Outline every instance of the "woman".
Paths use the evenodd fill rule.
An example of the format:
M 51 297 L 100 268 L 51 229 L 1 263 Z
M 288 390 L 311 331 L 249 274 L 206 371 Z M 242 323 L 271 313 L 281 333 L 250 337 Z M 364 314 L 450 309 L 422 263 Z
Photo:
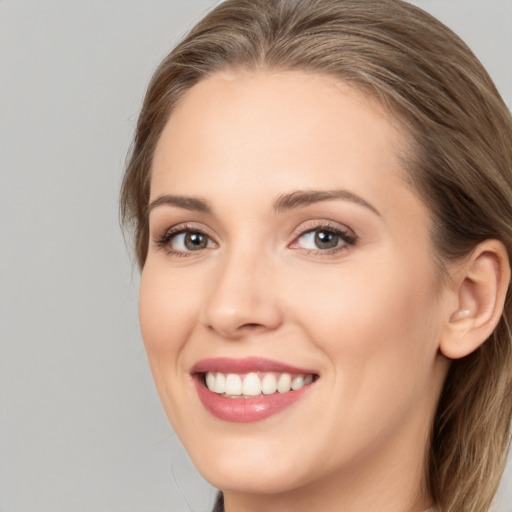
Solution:
M 423 511 L 430 508 L 447 512 L 488 511 L 506 460 L 512 402 L 509 287 L 512 244 L 512 122 L 509 112 L 481 64 L 450 30 L 420 9 L 399 0 L 227 0 L 206 16 L 161 64 L 148 87 L 122 189 L 122 216 L 134 229 L 136 254 L 141 268 L 140 313 L 141 328 L 156 385 L 170 421 L 201 474 L 221 491 L 215 510 L 238 511 Z

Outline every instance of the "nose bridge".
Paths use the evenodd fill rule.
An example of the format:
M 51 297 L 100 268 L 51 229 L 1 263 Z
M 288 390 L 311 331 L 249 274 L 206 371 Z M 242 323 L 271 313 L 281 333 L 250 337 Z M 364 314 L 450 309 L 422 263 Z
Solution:
M 282 320 L 280 306 L 277 300 L 276 290 L 273 284 L 273 264 L 262 252 L 233 247 L 219 258 L 219 262 L 212 270 L 215 274 L 211 282 L 212 284 L 204 304 L 202 314 L 202 322 L 210 329 L 227 338 L 237 338 L 247 333 L 261 332 L 277 328 Z

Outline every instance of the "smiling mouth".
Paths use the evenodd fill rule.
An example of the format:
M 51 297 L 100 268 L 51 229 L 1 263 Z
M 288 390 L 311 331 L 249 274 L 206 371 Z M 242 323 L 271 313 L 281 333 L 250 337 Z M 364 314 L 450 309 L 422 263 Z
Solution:
M 199 374 L 201 380 L 204 386 L 210 391 L 226 398 L 243 398 L 248 399 L 267 395 L 282 394 L 296 391 L 312 384 L 319 376 L 315 374 L 294 374 L 286 372 L 251 372 L 244 374 L 215 372 L 210 371 Z
M 247 423 L 264 420 L 287 409 L 297 402 L 304 400 L 321 376 L 312 369 L 295 367 L 285 363 L 260 357 L 232 358 L 217 357 L 199 361 L 190 370 L 199 399 L 206 410 L 218 419 L 234 423 Z

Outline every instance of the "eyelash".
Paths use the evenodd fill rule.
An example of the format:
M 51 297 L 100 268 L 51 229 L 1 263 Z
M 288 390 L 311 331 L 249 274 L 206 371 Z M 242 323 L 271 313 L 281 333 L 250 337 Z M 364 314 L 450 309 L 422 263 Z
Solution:
M 324 222 L 298 231 L 295 235 L 294 240 L 289 246 L 293 248 L 301 238 L 311 233 L 318 232 L 324 232 L 339 237 L 341 244 L 329 249 L 304 249 L 308 255 L 328 256 L 336 254 L 341 251 L 346 250 L 351 246 L 355 246 L 359 239 L 354 235 L 343 229 L 338 226 L 334 226 L 328 223 Z M 156 239 L 155 243 L 158 248 L 165 248 L 170 255 L 178 257 L 189 257 L 195 252 L 201 252 L 201 248 L 197 251 L 184 251 L 172 249 L 171 242 L 180 234 L 192 233 L 204 236 L 211 240 L 213 239 L 203 230 L 195 226 L 185 224 L 174 227 L 165 232 L 164 234 Z

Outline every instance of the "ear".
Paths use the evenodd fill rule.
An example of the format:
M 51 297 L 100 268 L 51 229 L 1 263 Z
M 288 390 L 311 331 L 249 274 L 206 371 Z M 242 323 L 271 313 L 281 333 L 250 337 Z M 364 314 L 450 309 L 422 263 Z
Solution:
M 477 246 L 461 267 L 457 269 L 452 277 L 456 295 L 455 308 L 452 303 L 449 319 L 442 334 L 440 342 L 440 351 L 447 357 L 451 359 L 461 358 L 471 353 L 487 340 L 497 325 L 502 314 L 506 295 L 510 280 L 511 273 L 508 255 L 505 246 L 498 240 L 486 240 Z

